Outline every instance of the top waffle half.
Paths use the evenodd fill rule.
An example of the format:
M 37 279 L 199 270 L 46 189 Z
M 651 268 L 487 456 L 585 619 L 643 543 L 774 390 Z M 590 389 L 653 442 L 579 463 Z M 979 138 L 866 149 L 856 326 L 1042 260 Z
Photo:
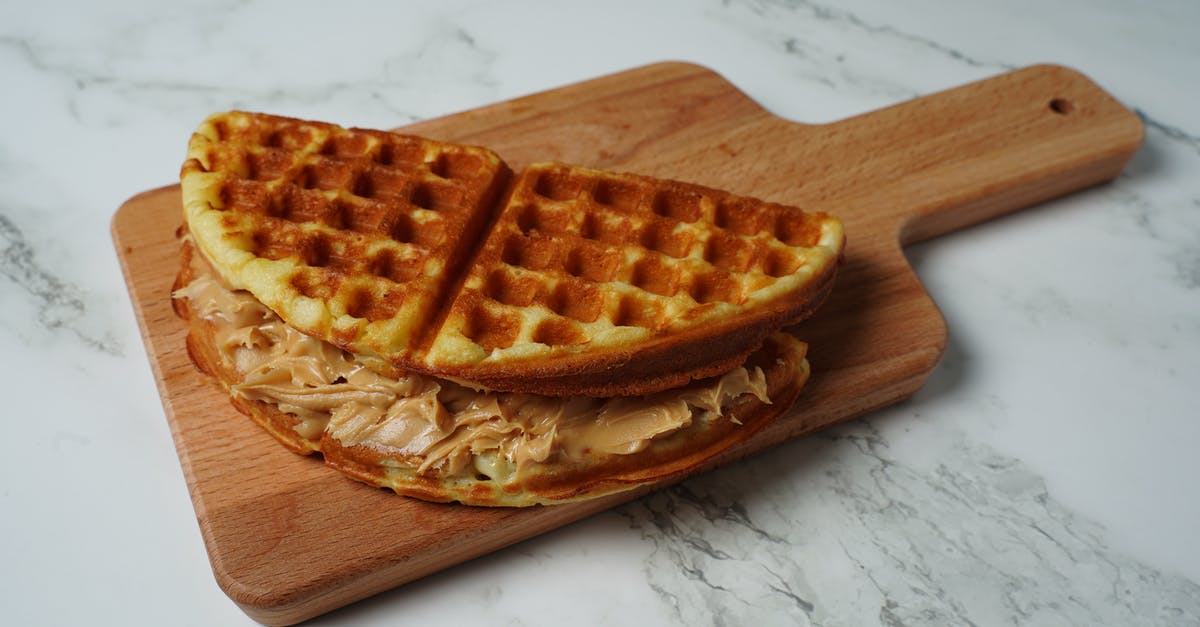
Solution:
M 842 226 L 835 218 L 685 183 L 556 164 L 532 165 L 509 182 L 509 168 L 491 151 L 407 136 L 255 114 L 227 113 L 208 119 L 193 136 L 182 175 L 186 220 L 201 250 L 231 287 L 248 290 L 295 328 L 346 349 L 379 366 L 415 370 L 494 389 L 565 395 L 643 394 L 736 368 L 773 330 L 806 317 L 828 293 L 843 243 Z
M 333 125 L 258 114 L 233 112 L 211 116 L 193 134 L 181 175 L 185 217 L 196 243 L 225 281 L 234 288 L 247 290 L 296 329 L 370 358 L 408 355 L 419 333 L 428 328 L 460 263 L 473 247 L 509 170 L 492 151 L 372 130 L 344 129 Z

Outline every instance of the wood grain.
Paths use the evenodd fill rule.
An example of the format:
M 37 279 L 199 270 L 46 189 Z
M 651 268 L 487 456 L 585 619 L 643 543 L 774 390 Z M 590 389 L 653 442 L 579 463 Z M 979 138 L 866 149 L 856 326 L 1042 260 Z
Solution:
M 940 358 L 946 341 L 945 323 L 903 256 L 901 246 L 1114 178 L 1137 150 L 1144 134 L 1140 119 L 1081 74 L 1058 66 L 1035 66 L 828 125 L 800 125 L 769 114 L 712 71 L 688 64 L 666 62 L 413 125 L 402 130 L 435 138 L 487 145 L 516 168 L 535 161 L 552 160 L 680 179 L 806 208 L 834 212 L 844 220 L 850 244 L 833 297 L 816 316 L 793 331 L 810 344 L 814 375 L 801 400 L 780 421 L 712 465 L 717 465 L 906 398 L 919 388 Z M 183 347 L 185 330 L 168 303 L 178 246 L 173 235 L 182 220 L 177 186 L 140 193 L 117 210 L 112 232 L 218 584 L 250 617 L 267 624 L 292 624 L 638 497 L 637 492 L 580 504 L 515 510 L 428 504 L 355 483 L 324 467 L 319 459 L 294 456 L 233 409 L 221 391 L 193 368 Z

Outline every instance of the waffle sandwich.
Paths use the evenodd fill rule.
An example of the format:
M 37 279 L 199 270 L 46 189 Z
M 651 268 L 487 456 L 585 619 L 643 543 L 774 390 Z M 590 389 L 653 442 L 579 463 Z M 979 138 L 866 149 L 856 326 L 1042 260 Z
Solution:
M 421 498 L 484 505 L 531 505 L 594 497 L 682 475 L 747 438 L 792 404 L 808 376 L 804 344 L 778 329 L 808 316 L 829 292 L 844 239 L 837 219 L 691 184 L 547 163 L 515 173 L 492 151 L 396 134 L 236 111 L 211 117 L 194 133 L 181 174 L 186 228 L 175 309 L 189 321 L 188 349 L 195 363 L 225 386 L 235 405 L 288 447 L 300 453 L 321 452 L 327 464 L 361 480 Z

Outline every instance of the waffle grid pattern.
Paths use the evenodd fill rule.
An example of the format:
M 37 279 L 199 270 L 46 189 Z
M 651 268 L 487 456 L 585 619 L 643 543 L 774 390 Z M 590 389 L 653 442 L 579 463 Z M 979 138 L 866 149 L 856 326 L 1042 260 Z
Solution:
M 843 243 L 842 225 L 835 218 L 691 184 L 551 163 L 531 165 L 509 184 L 509 168 L 493 151 L 397 134 L 259 114 L 232 112 L 210 117 L 193 135 L 181 174 L 186 222 L 199 248 L 229 286 L 248 290 L 295 328 L 346 349 L 380 371 L 411 370 L 502 389 L 569 395 L 583 388 L 596 395 L 645 393 L 732 365 L 769 331 L 809 313 L 832 278 Z M 654 351 L 652 370 L 676 368 L 679 372 L 630 378 L 612 369 Z M 695 350 L 704 340 L 723 342 L 716 358 L 711 346 Z M 679 349 L 692 349 L 686 362 L 674 358 Z M 611 379 L 585 381 L 600 372 Z
M 620 346 L 639 339 L 708 320 L 738 315 L 783 295 L 810 280 L 814 269 L 828 266 L 841 244 L 841 228 L 824 216 L 694 185 L 556 164 L 536 164 L 520 174 L 496 226 L 492 230 L 430 352 L 430 360 L 473 362 L 557 354 L 586 343 L 589 350 Z
M 504 168 L 498 157 L 483 149 L 446 144 L 415 137 L 253 114 L 230 113 L 209 119 L 194 136 L 182 177 L 207 177 L 192 188 L 200 190 L 199 199 L 185 199 L 191 227 L 207 255 L 227 263 L 218 263 L 230 284 L 251 290 L 271 308 L 286 314 L 293 325 L 311 333 L 330 336 L 344 346 L 369 346 L 381 353 L 405 348 L 413 334 L 427 319 L 458 241 L 485 206 L 487 193 Z

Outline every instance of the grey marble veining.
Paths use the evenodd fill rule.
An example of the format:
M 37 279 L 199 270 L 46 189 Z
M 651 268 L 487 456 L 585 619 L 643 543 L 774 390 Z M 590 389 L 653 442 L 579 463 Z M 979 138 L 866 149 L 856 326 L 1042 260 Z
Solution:
M 886 64 L 864 67 L 850 59 L 846 48 L 830 47 L 825 42 L 831 27 L 850 39 L 860 39 L 866 45 L 899 49 L 926 70 L 934 63 L 956 73 L 965 69 L 984 70 L 988 75 L 1015 69 L 1023 65 L 998 58 L 980 56 L 916 33 L 885 23 L 877 23 L 839 5 L 799 0 L 721 0 L 727 15 L 736 20 L 739 12 L 747 12 L 755 17 L 745 25 L 756 31 L 754 35 L 780 48 L 802 68 L 801 76 L 832 89 L 857 91 L 894 101 L 917 97 L 928 90 L 914 89 L 909 75 L 899 83 L 890 75 Z M 1144 109 L 1134 108 L 1148 127 L 1174 142 L 1179 142 L 1200 152 L 1200 135 L 1156 117 Z
M 1171 141 L 1179 142 L 1189 147 L 1198 154 L 1200 154 L 1200 135 L 1189 133 L 1181 129 L 1158 120 L 1150 116 L 1144 111 L 1136 109 L 1134 110 L 1140 116 L 1147 127 L 1152 131 L 1160 134 Z
M 33 306 L 35 323 L 41 330 L 51 333 L 64 332 L 83 345 L 91 349 L 116 356 L 123 355 L 123 347 L 110 331 L 91 328 L 87 321 L 89 310 L 85 291 L 59 278 L 38 259 L 33 247 L 14 222 L 0 213 L 0 274 L 6 277 L 20 293 L 6 292 L 5 307 L 10 308 L 16 305 L 8 298 L 21 298 Z M 18 330 L 15 335 L 25 340 L 32 350 L 42 344 L 36 341 L 25 332 Z
M 363 38 L 395 36 L 396 47 L 385 57 L 361 64 L 352 57 L 339 63 L 327 48 L 309 40 L 323 37 L 314 25 L 292 32 L 256 39 L 246 38 L 244 19 L 252 19 L 257 11 L 273 11 L 274 3 L 248 1 L 165 19 L 161 16 L 124 23 L 117 34 L 98 42 L 95 33 L 88 33 L 84 43 L 100 44 L 83 48 L 78 42 L 48 40 L 39 33 L 22 32 L 0 35 L 0 52 L 13 66 L 62 92 L 72 119 L 92 125 L 132 123 L 126 116 L 142 107 L 208 112 L 225 108 L 311 110 L 315 107 L 343 108 L 371 103 L 398 125 L 440 113 L 437 109 L 415 110 L 408 104 L 430 99 L 429 81 L 446 81 L 434 96 L 460 92 L 474 95 L 494 90 L 498 81 L 489 75 L 493 53 L 477 43 L 467 30 L 443 18 L 430 18 L 407 24 L 377 24 Z M 271 80 L 245 80 L 253 74 L 224 69 L 290 59 L 279 55 L 293 56 Z M 171 56 L 154 61 L 155 50 L 170 31 L 181 32 L 185 36 Z M 178 71 L 162 71 L 163 63 L 175 63 Z M 127 106 L 114 109 L 114 102 Z
M 1043 481 L 1018 460 L 964 439 L 941 448 L 935 462 L 894 453 L 873 420 L 863 420 L 776 450 L 765 456 L 658 493 L 619 511 L 653 548 L 643 567 L 649 583 L 679 625 L 807 624 L 820 625 L 975 625 L 979 624 L 1132 625 L 1194 624 L 1200 621 L 1200 584 L 1143 564 L 1106 545 L 1103 527 L 1074 514 L 1050 496 Z

